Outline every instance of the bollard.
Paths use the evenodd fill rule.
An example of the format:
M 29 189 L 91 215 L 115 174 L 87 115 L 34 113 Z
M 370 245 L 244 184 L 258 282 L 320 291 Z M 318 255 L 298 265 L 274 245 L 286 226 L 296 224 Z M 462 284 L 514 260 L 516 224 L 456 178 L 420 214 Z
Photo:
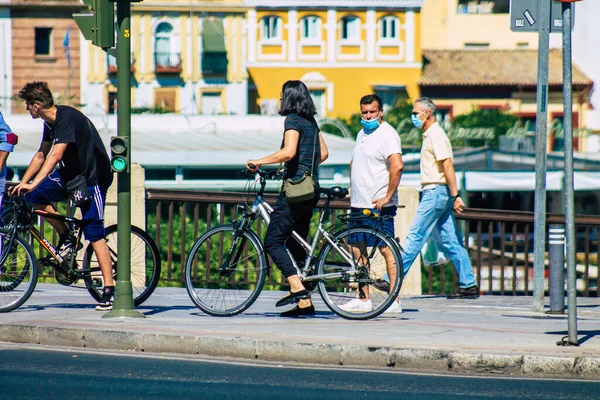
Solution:
M 564 299 L 564 290 L 565 258 L 565 228 L 563 224 L 551 224 L 549 228 L 548 245 L 549 243 L 549 284 L 550 306 L 549 314 L 564 314 L 565 310 Z

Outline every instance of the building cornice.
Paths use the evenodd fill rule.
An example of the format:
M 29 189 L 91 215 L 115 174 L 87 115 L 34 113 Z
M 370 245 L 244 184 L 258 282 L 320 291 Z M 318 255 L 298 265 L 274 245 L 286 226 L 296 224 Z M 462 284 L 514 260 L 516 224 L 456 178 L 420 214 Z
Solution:
M 254 7 L 279 8 L 363 8 L 418 8 L 422 7 L 425 0 L 245 0 L 243 4 Z

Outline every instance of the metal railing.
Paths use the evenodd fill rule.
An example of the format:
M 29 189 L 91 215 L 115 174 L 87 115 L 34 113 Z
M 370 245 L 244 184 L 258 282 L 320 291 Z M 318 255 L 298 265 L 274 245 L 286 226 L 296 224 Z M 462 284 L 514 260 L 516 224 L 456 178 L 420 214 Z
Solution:
M 504 295 L 532 295 L 533 253 L 533 213 L 499 210 L 468 209 L 456 218 L 463 227 L 464 238 L 472 263 L 478 286 L 482 293 Z M 160 246 L 163 265 L 162 284 L 181 285 L 183 281 L 182 272 L 187 255 L 196 239 L 209 229 L 219 224 L 227 223 L 237 217 L 236 204 L 253 202 L 253 194 L 225 192 L 180 191 L 164 189 L 147 189 L 147 223 L 148 231 Z M 575 220 L 577 235 L 577 284 L 578 296 L 597 296 L 598 266 L 600 217 L 580 215 Z M 422 268 L 422 289 L 424 293 L 448 293 L 456 290 L 458 286 L 457 276 L 452 263 L 440 266 Z M 349 199 L 332 202 L 333 211 L 328 218 L 333 224 L 336 219 L 334 215 L 349 209 Z M 266 285 L 284 285 L 285 281 L 276 268 L 272 268 Z M 548 224 L 564 224 L 564 215 L 548 215 Z M 256 223 L 254 227 L 261 238 L 266 230 L 264 225 Z M 266 194 L 265 199 L 271 203 L 275 202 L 277 194 Z M 318 207 L 324 204 L 320 201 Z
M 254 193 L 228 192 L 182 191 L 163 189 L 147 189 L 146 213 L 148 217 L 147 226 L 147 231 L 155 240 L 159 247 L 161 254 L 162 267 L 161 282 L 171 285 L 180 285 L 184 283 L 183 271 L 188 253 L 196 240 L 205 232 L 215 226 L 228 223 L 238 216 L 236 205 L 242 203 L 252 204 L 254 197 Z M 270 268 L 266 285 L 277 288 L 288 285 L 277 268 Z M 343 212 L 349 208 L 349 200 L 337 200 L 330 203 L 331 212 L 329 216 L 330 223 L 335 223 L 337 214 Z M 259 220 L 251 228 L 263 239 L 266 232 L 266 226 Z M 277 194 L 270 193 L 264 195 L 265 200 L 272 204 L 276 202 Z M 321 209 L 325 201 L 321 200 L 316 206 Z M 269 265 L 273 265 L 269 259 Z
M 155 54 L 154 52 L 155 70 L 158 72 L 172 71 L 173 72 L 181 72 L 181 60 L 180 53 L 170 53 L 156 52 Z

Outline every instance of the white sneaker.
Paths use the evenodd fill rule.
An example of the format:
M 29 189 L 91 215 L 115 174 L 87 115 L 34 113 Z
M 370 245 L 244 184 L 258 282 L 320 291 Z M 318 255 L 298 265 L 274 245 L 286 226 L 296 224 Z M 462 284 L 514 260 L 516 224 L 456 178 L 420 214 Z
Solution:
M 398 302 L 394 301 L 383 313 L 385 315 L 399 314 L 402 313 L 402 307 L 399 300 Z
M 356 313 L 368 312 L 373 310 L 373 305 L 371 299 L 364 301 L 356 298 L 338 307 L 344 311 Z

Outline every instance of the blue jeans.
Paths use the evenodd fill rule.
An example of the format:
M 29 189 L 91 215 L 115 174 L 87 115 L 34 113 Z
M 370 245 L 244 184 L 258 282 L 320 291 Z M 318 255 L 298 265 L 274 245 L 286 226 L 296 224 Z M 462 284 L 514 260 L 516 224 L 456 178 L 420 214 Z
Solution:
M 455 218 L 452 209 L 453 205 L 448 186 L 439 186 L 435 188 L 423 191 L 416 215 L 413 221 L 404 244 L 404 250 L 402 254 L 404 275 L 406 275 L 432 231 L 436 226 L 439 230 L 443 245 L 443 252 L 453 263 L 458 275 L 460 287 L 465 288 L 470 287 L 476 284 L 468 254 L 458 231 Z

